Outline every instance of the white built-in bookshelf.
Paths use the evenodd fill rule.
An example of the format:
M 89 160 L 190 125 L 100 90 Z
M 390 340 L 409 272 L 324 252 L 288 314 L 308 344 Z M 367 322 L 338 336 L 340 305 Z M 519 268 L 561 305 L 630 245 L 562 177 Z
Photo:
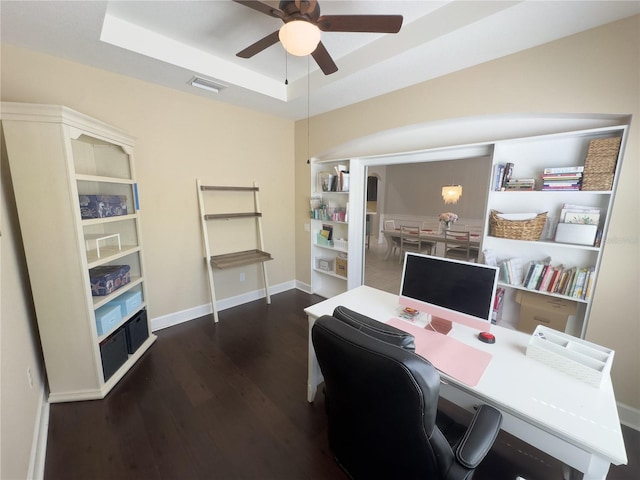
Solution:
M 310 208 L 311 234 L 311 289 L 313 293 L 329 298 L 347 290 L 348 268 L 348 239 L 349 171 L 349 162 L 334 162 L 312 163 Z

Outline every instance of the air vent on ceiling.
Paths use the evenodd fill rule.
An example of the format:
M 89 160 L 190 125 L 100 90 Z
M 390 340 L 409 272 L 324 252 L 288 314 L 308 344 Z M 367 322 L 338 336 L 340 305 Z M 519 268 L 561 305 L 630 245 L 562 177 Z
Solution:
M 220 93 L 219 92 L 224 89 L 228 86 L 215 82 L 215 81 L 196 76 L 195 76 L 190 79 L 188 83 L 193 86 L 199 88 L 216 93 Z

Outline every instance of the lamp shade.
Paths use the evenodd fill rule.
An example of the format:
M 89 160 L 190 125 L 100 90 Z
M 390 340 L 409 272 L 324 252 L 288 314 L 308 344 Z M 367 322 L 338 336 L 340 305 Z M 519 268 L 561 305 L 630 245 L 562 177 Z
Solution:
M 452 203 L 453 204 L 457 203 L 459 199 L 462 195 L 462 185 L 446 185 L 442 187 L 442 196 L 445 204 Z
M 310 54 L 316 49 L 321 37 L 320 30 L 310 22 L 302 20 L 295 20 L 287 23 L 282 26 L 279 31 L 279 39 L 286 51 L 291 54 L 297 56 L 305 56 Z

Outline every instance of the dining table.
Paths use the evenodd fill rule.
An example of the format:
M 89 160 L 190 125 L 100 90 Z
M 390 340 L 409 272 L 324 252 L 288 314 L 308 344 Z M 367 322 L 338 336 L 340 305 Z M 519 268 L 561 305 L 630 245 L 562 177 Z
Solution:
M 438 243 L 445 243 L 445 233 L 440 231 L 429 229 L 420 229 L 416 227 L 416 229 L 409 230 L 409 235 L 419 236 L 420 240 L 432 242 L 437 246 Z M 393 248 L 394 241 L 399 245 L 402 232 L 402 228 L 396 228 L 394 229 L 384 229 L 382 232 L 385 237 L 387 245 L 387 249 L 384 256 L 384 260 L 388 260 L 390 258 Z M 481 239 L 479 234 L 474 233 L 470 233 L 470 246 L 473 247 L 479 248 Z

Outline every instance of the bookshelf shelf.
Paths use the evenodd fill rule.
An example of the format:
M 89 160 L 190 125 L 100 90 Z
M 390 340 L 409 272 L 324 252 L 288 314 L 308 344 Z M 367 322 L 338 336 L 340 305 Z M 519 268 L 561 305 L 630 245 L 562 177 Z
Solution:
M 346 253 L 349 251 L 347 249 L 336 247 L 335 246 L 321 245 L 316 243 L 314 246 L 320 249 L 339 252 Z
M 487 237 L 490 237 L 498 243 L 503 242 L 506 244 L 516 242 L 524 244 L 534 245 L 546 249 L 556 249 L 554 248 L 571 250 L 590 251 L 596 252 L 600 251 L 600 247 L 557 242 L 545 240 L 520 240 L 495 237 L 490 235 Z
M 499 287 L 507 288 L 515 290 L 519 290 L 552 297 L 559 298 L 585 304 L 589 303 L 590 300 L 587 300 L 554 293 L 546 292 L 533 289 L 527 288 L 521 285 L 510 284 L 502 282 L 498 282 Z

